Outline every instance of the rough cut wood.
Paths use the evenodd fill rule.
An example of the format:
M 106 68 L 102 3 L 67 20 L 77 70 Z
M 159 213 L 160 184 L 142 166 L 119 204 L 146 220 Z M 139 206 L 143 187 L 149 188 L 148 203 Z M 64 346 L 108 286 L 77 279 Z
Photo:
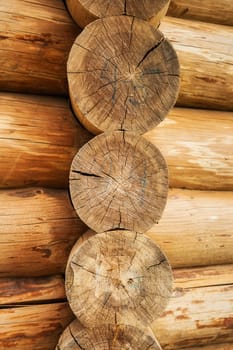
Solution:
M 63 2 L 59 0 L 37 0 L 29 2 L 25 0 L 9 0 L 0 2 L 0 15 L 1 19 L 0 26 L 0 90 L 5 91 L 15 91 L 35 93 L 65 94 L 67 90 L 66 71 L 66 63 L 68 54 L 72 44 L 80 30 L 72 21 L 68 14 Z
M 73 315 L 71 312 L 67 303 L 53 303 L 55 304 L 35 305 L 20 307 L 14 307 L 0 310 L 0 349 L 19 350 L 54 350 L 57 344 L 59 337 L 63 330 L 73 319 Z
M 67 101 L 55 98 L 5 93 L 0 93 L 0 100 L 0 188 L 30 186 L 36 186 L 67 187 L 68 183 L 69 171 L 72 159 L 79 148 L 91 137 L 75 120 L 70 110 Z
M 99 18 L 114 16 L 125 15 L 132 16 L 143 19 L 150 22 L 156 26 L 159 24 L 160 20 L 166 13 L 169 6 L 170 0 L 158 0 L 155 2 L 154 0 L 138 1 L 132 0 L 128 1 L 122 0 L 114 1 L 114 2 L 107 0 L 102 1 L 102 0 L 93 1 L 85 0 L 66 0 L 67 6 L 74 20 L 83 28 L 89 23 Z
M 1 277 L 14 276 L 37 276 L 60 273 L 64 271 L 71 248 L 85 228 L 76 215 L 69 201 L 68 194 L 64 191 L 35 188 L 20 190 L 10 190 L 0 192 L 1 205 L 0 212 L 0 265 Z M 198 266 L 233 263 L 233 235 L 232 228 L 233 206 L 233 197 L 232 192 L 196 191 L 177 190 L 169 190 L 168 201 L 160 223 L 152 227 L 147 234 L 167 255 L 173 267 Z
M 230 327 L 232 314 L 232 293 L 229 294 L 228 286 L 232 285 L 232 265 L 230 266 L 215 266 L 210 269 L 202 268 L 175 270 L 174 299 L 176 302 L 171 301 L 170 305 L 162 318 L 158 319 L 160 330 L 160 338 L 165 342 L 173 341 L 177 334 L 177 341 L 181 340 L 179 332 L 183 332 L 181 333 L 183 344 L 174 346 L 174 349 L 197 350 L 202 350 L 202 347 L 187 349 L 198 344 L 205 344 L 204 350 L 232 350 L 231 344 L 213 344 L 209 348 L 207 344 L 221 341 L 230 342 L 228 334 L 224 340 L 226 333 L 226 326 Z M 55 302 L 63 296 L 60 288 L 55 289 L 51 301 L 56 304 L 37 305 L 22 307 L 3 308 L 4 300 L 4 296 L 1 297 L 0 324 L 0 349 L 35 350 L 54 350 L 61 332 L 73 318 L 66 304 L 59 304 Z M 39 284 L 35 278 L 35 285 L 39 287 L 26 299 L 32 303 L 40 303 L 37 293 L 40 294 L 41 302 L 44 303 L 43 291 L 49 291 L 51 286 L 51 280 L 57 281 L 58 276 L 47 280 L 43 279 L 40 291 Z M 24 293 L 25 288 L 21 282 L 18 286 L 20 291 L 15 294 L 15 302 L 19 301 L 21 291 Z M 188 299 L 186 292 L 189 293 L 190 300 L 189 309 L 185 310 Z M 177 333 L 174 332 L 174 326 L 178 321 L 177 328 Z M 200 327 L 204 319 L 206 327 Z M 193 320 L 200 322 L 198 328 Z M 6 304 L 9 296 L 5 295 Z M 10 302 L 14 303 L 13 294 Z M 170 335 L 170 327 L 172 327 L 171 337 Z M 166 316 L 167 323 L 163 320 Z M 213 292 L 213 288 L 216 288 L 216 292 Z M 182 321 L 182 315 L 186 316 Z M 209 309 L 205 306 L 209 304 Z M 185 334 L 186 340 L 183 339 Z M 213 284 L 213 286 L 205 287 Z M 211 324 L 211 328 L 207 326 Z M 14 285 L 13 278 L 12 285 Z
M 58 276 L 42 277 L 37 277 L 21 278 L 17 277 L 11 278 L 0 278 L 0 305 L 3 307 L 7 305 L 12 304 L 16 305 L 25 304 L 30 305 L 30 303 L 48 303 L 54 300 L 65 299 L 65 295 L 64 280 L 61 276 L 57 275 Z
M 233 87 L 232 83 L 233 77 L 233 72 L 232 68 L 233 60 L 233 28 L 229 26 L 223 26 L 219 25 L 166 17 L 161 24 L 160 29 L 164 34 L 173 44 L 178 56 L 181 68 L 181 79 L 180 92 L 177 104 L 181 106 L 215 109 L 233 110 Z
M 89 327 L 104 323 L 111 324 L 148 325 L 163 312 L 169 300 L 172 289 L 172 275 L 170 266 L 166 258 L 160 249 L 149 239 L 143 235 L 135 232 L 122 230 L 124 231 L 111 231 L 92 236 L 80 245 L 79 242 L 72 250 L 67 264 L 66 275 L 66 292 L 70 307 L 81 323 Z M 85 283 L 80 283 L 80 281 L 85 281 Z
M 115 229 L 124 229 L 133 230 L 137 232 L 144 232 L 160 219 L 166 203 L 168 188 L 168 180 L 167 167 L 163 157 L 156 147 L 141 137 L 133 133 L 127 133 L 119 131 L 104 133 L 97 136 L 82 147 L 75 157 L 72 163 L 70 173 L 70 188 L 71 198 L 75 209 L 80 218 L 91 228 L 97 232 L 102 232 Z
M 224 0 L 220 1 L 206 0 L 205 1 L 199 0 L 191 0 L 193 1 L 185 0 L 171 0 L 171 2 L 168 11 L 169 16 L 179 17 L 189 19 L 202 20 L 200 21 L 229 25 L 233 26 L 233 4 L 232 0 Z
M 232 152 L 233 144 L 233 113 L 219 112 L 189 109 L 174 108 L 169 115 L 160 125 L 144 135 L 147 140 L 158 146 L 167 162 L 169 170 L 169 177 L 170 187 L 186 188 L 191 189 L 201 189 L 206 190 L 210 189 L 219 190 L 233 190 L 233 156 Z
M 0 210 L 0 247 L 1 251 L 0 258 L 0 276 L 26 276 L 47 275 L 57 273 L 64 271 L 68 256 L 72 246 L 78 238 L 87 228 L 76 215 L 69 200 L 68 193 L 62 191 L 46 190 L 35 188 L 33 189 L 10 190 L 0 192 L 1 205 Z
M 110 324 L 97 325 L 92 328 L 87 328 L 80 324 L 78 320 L 76 320 L 70 324 L 63 333 L 55 350 L 72 350 L 85 349 L 89 350 L 93 349 L 98 350 L 110 350 L 112 349 L 117 350 L 136 349 L 145 350 L 149 349 L 154 350 L 162 350 L 160 346 L 153 336 L 146 332 L 132 326 L 126 325 L 108 325 Z
M 93 22 L 79 35 L 71 49 L 68 62 L 68 79 L 70 96 L 73 108 L 77 116 L 85 127 L 94 134 L 109 130 L 120 130 L 133 131 L 141 134 L 157 125 L 166 115 L 176 102 L 179 85 L 179 66 L 176 54 L 171 45 L 156 28 L 144 21 L 134 17 L 120 16 L 115 16 Z

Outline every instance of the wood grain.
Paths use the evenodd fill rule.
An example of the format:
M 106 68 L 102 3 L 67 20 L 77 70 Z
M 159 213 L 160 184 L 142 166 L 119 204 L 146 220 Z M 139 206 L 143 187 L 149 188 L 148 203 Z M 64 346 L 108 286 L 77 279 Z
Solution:
M 160 346 L 151 333 L 135 327 L 127 325 L 111 325 L 109 324 L 97 325 L 91 328 L 87 328 L 80 324 L 78 320 L 75 320 L 69 325 L 63 333 L 55 350 L 79 350 L 88 349 L 103 350 L 101 349 L 110 350 L 112 349 L 119 350 L 136 349 L 145 350 L 149 349 L 154 350 L 162 350 Z
M 233 138 L 233 113 L 219 112 L 189 109 L 175 108 L 160 125 L 144 135 L 146 139 L 157 146 L 161 151 L 168 164 L 170 187 L 180 188 L 210 190 L 233 190 L 233 156 L 232 152 Z
M 67 303 L 53 303 L 55 304 L 35 305 L 9 308 L 0 310 L 0 348 L 3 350 L 9 349 L 25 350 L 52 350 L 56 347 L 59 337 L 63 330 L 72 320 L 73 316 Z
M 65 293 L 64 280 L 62 276 L 58 275 L 53 276 L 39 277 L 32 277 L 24 278 L 20 277 L 4 278 L 0 278 L 0 305 L 6 308 L 7 305 L 25 305 L 45 303 L 49 303 L 55 300 L 56 301 L 66 298 Z
M 75 209 L 80 218 L 91 228 L 97 232 L 104 232 L 110 230 L 125 229 L 143 233 L 147 230 L 155 223 L 159 221 L 165 206 L 167 198 L 168 186 L 167 167 L 164 158 L 156 147 L 141 137 L 133 133 L 116 131 L 101 134 L 94 138 L 83 146 L 75 156 L 72 163 L 70 173 L 70 192 L 72 201 Z
M 36 188 L 31 189 L 19 189 L 0 192 L 1 203 L 0 214 L 1 227 L 0 244 L 1 249 L 0 262 L 0 276 L 38 276 L 58 273 L 64 271 L 68 256 L 72 246 L 78 238 L 87 228 L 76 215 L 69 200 L 68 193 L 62 191 L 46 190 Z
M 133 0 L 126 1 L 124 0 L 120 0 L 113 2 L 110 0 L 105 0 L 103 1 L 99 0 L 95 1 L 83 0 L 66 0 L 67 6 L 73 18 L 82 28 L 91 22 L 99 18 L 114 16 L 125 15 L 137 17 L 150 22 L 157 26 L 159 23 L 161 18 L 166 14 L 169 4 L 170 0 L 158 0 L 155 2 L 152 0 L 137 1 Z
M 63 2 L 60 0 L 36 0 L 32 1 L 20 0 L 0 1 L 0 15 L 1 19 L 0 26 L 0 91 L 15 91 L 31 93 L 54 94 L 65 94 L 67 91 L 66 68 L 66 63 L 69 51 L 76 36 L 80 33 L 80 29 L 74 24 L 68 14 Z
M 91 137 L 75 120 L 69 108 L 68 102 L 64 99 L 27 95 L 4 93 L 0 93 L 0 116 L 1 120 L 0 131 L 0 188 L 12 187 L 35 186 L 68 187 L 68 181 L 69 171 L 72 159 L 79 148 Z
M 146 22 L 135 17 L 123 16 L 114 16 L 95 21 L 86 27 L 77 38 L 72 47 L 67 64 L 69 89 L 72 105 L 76 115 L 84 126 L 92 133 L 97 134 L 105 131 L 124 130 L 141 134 L 152 128 L 162 121 L 176 101 L 179 88 L 179 65 L 176 53 L 170 44 L 164 37 L 162 33 Z
M 212 109 L 233 110 L 233 88 L 232 84 L 233 74 L 232 66 L 233 62 L 233 29 L 232 27 L 168 17 L 166 17 L 161 24 L 160 29 L 171 42 L 173 44 L 178 56 L 180 64 L 181 74 L 180 94 L 177 103 L 180 106 L 204 108 Z
M 168 11 L 168 15 L 171 16 L 184 18 L 198 20 L 206 22 L 217 23 L 225 25 L 233 25 L 233 2 L 230 0 L 215 1 L 211 0 L 201 1 L 203 0 L 194 0 L 190 1 L 186 0 L 171 0 L 171 2 Z
M 232 350 L 232 316 L 233 284 L 232 265 L 224 266 L 214 266 L 210 268 L 174 269 L 174 286 L 173 297 L 162 317 L 157 320 L 153 327 L 154 332 L 158 335 L 161 345 L 165 345 L 165 349 L 202 350 L 202 345 L 204 346 L 203 350 Z M 0 349 L 35 350 L 54 350 L 61 332 L 74 318 L 66 303 L 58 303 L 58 299 L 63 296 L 61 279 L 58 275 L 48 278 L 35 278 L 33 282 L 34 289 L 28 288 L 28 295 L 24 289 L 32 285 L 29 279 L 9 279 L 8 284 L 17 288 L 9 289 L 11 296 L 7 295 L 7 290 L 1 295 L 0 326 Z M 28 306 L 19 306 L 18 301 L 20 303 L 22 295 L 26 296 Z M 50 293 L 52 285 L 57 286 L 57 281 L 60 287 Z M 51 302 L 45 298 L 46 295 L 52 297 Z M 4 285 L 4 279 L 0 279 L 0 286 Z M 11 300 L 11 305 L 3 306 Z
M 0 265 L 1 277 L 18 276 L 40 276 L 59 273 L 64 271 L 70 251 L 75 242 L 86 229 L 85 225 L 80 222 L 70 203 L 68 193 L 61 190 L 53 190 L 38 188 L 29 188 L 20 190 L 6 190 L 0 192 L 0 196 L 2 205 L 0 211 L 0 228 L 1 232 L 0 239 Z M 232 232 L 233 200 L 232 192 L 196 191 L 174 189 L 169 191 L 168 201 L 160 223 L 153 226 L 146 234 L 167 254 L 173 268 L 177 267 L 200 266 L 220 264 L 233 264 L 233 237 Z
M 81 244 L 78 242 L 73 248 L 69 257 L 66 270 L 66 293 L 71 309 L 82 324 L 88 327 L 94 327 L 99 324 L 103 323 L 110 324 L 124 324 L 141 327 L 142 325 L 147 326 L 155 319 L 159 317 L 165 309 L 171 295 L 172 289 L 172 272 L 168 261 L 156 244 L 145 236 L 131 231 L 116 231 L 118 230 L 97 234 L 88 239 Z M 85 283 L 80 283 L 80 281 L 85 281 Z

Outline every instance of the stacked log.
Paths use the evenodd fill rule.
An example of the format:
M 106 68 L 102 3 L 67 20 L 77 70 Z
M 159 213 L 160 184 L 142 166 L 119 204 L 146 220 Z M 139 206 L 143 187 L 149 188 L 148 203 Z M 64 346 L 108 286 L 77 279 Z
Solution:
M 67 94 L 66 61 L 71 47 L 80 30 L 72 22 L 61 0 L 50 0 L 45 4 L 43 0 L 37 0 L 31 8 L 26 1 L 16 0 L 1 3 L 0 12 L 2 20 L 0 26 L 1 43 L 0 90 L 23 92 L 54 94 Z M 233 34 L 232 28 L 229 26 L 201 23 L 189 20 L 171 18 L 167 17 L 162 22 L 160 29 L 172 43 L 177 52 L 181 67 L 181 86 L 178 104 L 182 106 L 203 108 L 232 110 L 233 106 L 232 97 L 232 74 L 231 65 Z M 33 20 L 30 16 L 32 10 L 34 14 Z M 30 28 L 34 28 L 32 33 Z M 192 37 L 192 43 L 189 42 Z M 4 28 L 8 27 L 9 31 Z
M 1 151 L 0 182 L 2 204 L 0 212 L 1 219 L 0 298 L 0 347 L 21 350 L 53 350 L 62 331 L 73 319 L 73 315 L 66 301 L 63 276 L 59 275 L 64 272 L 70 250 L 74 243 L 86 229 L 72 208 L 67 190 L 69 169 L 74 155 L 92 136 L 75 121 L 67 101 L 59 98 L 1 93 L 1 125 L 0 146 Z M 154 335 L 165 350 L 176 349 L 192 350 L 232 349 L 232 297 L 233 293 L 232 268 L 232 234 L 231 230 L 232 204 L 232 138 L 232 113 L 226 112 L 175 108 L 157 127 L 144 135 L 144 140 L 158 146 L 167 161 L 171 179 L 169 194 L 167 207 L 159 224 L 155 223 L 160 216 L 156 211 L 149 219 L 155 224 L 145 234 L 164 251 L 175 268 L 174 273 L 175 281 L 172 298 L 165 311 L 152 325 L 153 334 L 138 322 L 132 333 L 132 325 L 115 329 L 108 328 L 109 339 L 119 343 L 118 349 L 126 345 L 119 341 L 130 339 L 147 348 L 160 349 Z M 2 16 L 1 51 L 1 66 L 0 89 L 11 91 L 50 94 L 67 94 L 66 71 L 65 64 L 71 47 L 80 29 L 72 23 L 62 1 L 35 0 L 29 7 L 26 1 L 12 0 L 0 6 Z M 178 106 L 232 110 L 231 66 L 231 44 L 232 28 L 220 25 L 198 23 L 188 20 L 166 18 L 160 28 L 173 43 L 181 63 L 181 90 L 178 101 Z M 113 227 L 112 235 L 129 223 L 120 213 L 117 227 Z M 80 348 L 71 324 L 66 338 Z M 161 14 L 153 19 L 157 25 L 169 1 L 164 0 Z M 92 178 L 88 176 L 87 185 L 98 180 L 99 173 Z M 132 14 L 127 4 L 122 14 Z M 84 168 L 75 175 L 86 176 Z M 105 332 L 98 323 L 97 332 Z M 210 44 L 215 40 L 215 52 Z M 193 38 L 193 44 L 188 38 L 191 34 Z M 150 320 L 155 319 L 153 310 Z
M 0 116 L 1 120 L 0 133 L 0 148 L 1 152 L 0 167 L 0 188 L 7 188 L 29 186 L 42 186 L 60 188 L 64 188 L 68 186 L 69 171 L 73 157 L 80 147 L 86 143 L 92 136 L 75 121 L 66 100 L 54 98 L 5 93 L 0 93 Z M 222 190 L 233 190 L 233 183 L 231 170 L 232 166 L 232 137 L 233 123 L 232 113 L 228 112 L 175 108 L 169 113 L 168 117 L 155 128 L 144 135 L 147 140 L 157 145 L 164 156 L 168 165 L 170 176 L 170 186 L 189 189 Z
M 167 309 L 152 327 L 165 349 L 172 349 L 195 350 L 202 350 L 201 344 L 218 343 L 203 347 L 204 350 L 232 350 L 232 333 L 231 329 L 232 321 L 229 317 L 230 300 L 233 286 L 232 273 L 232 266 L 222 265 L 224 266 L 215 266 L 209 270 L 205 268 L 192 268 L 175 270 L 174 279 L 174 288 L 172 300 Z M 0 342 L 1 348 L 5 348 L 21 350 L 30 349 L 50 350 L 54 348 L 61 331 L 74 317 L 65 301 L 64 280 L 58 276 L 50 277 L 36 278 L 0 279 L 1 300 L 0 321 Z M 205 311 L 200 315 L 200 304 Z M 197 343 L 200 347 L 196 348 Z
M 208 0 L 204 2 L 200 0 L 192 0 L 192 2 L 185 0 L 171 0 L 169 8 L 167 13 L 169 16 L 180 17 L 182 18 L 198 20 L 206 22 L 223 24 L 224 25 L 228 25 L 233 26 L 233 4 L 231 0 L 222 0 L 221 3 L 216 1 Z

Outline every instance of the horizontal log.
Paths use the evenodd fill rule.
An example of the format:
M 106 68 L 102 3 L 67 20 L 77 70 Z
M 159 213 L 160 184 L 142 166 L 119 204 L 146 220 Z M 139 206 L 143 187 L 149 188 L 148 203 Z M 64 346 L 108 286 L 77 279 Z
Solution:
M 210 190 L 208 189 L 221 190 L 233 190 L 233 180 L 232 173 L 233 163 L 232 150 L 233 140 L 232 136 L 233 132 L 233 113 L 229 112 L 218 112 L 201 110 L 176 108 L 172 110 L 167 118 L 155 128 L 144 135 L 145 138 L 156 145 L 160 150 L 167 162 L 169 170 L 170 180 L 170 187 Z
M 30 303 L 48 303 L 55 300 L 65 299 L 65 295 L 64 280 L 62 276 L 56 275 L 55 276 L 45 277 L 39 277 L 35 278 L 31 277 L 25 278 L 20 277 L 6 278 L 0 278 L 0 305 L 3 307 L 10 304 L 19 305 L 30 305 Z
M 36 188 L 17 190 L 5 190 L 0 192 L 1 203 L 0 214 L 0 251 L 0 277 L 17 276 L 37 276 L 60 273 L 64 271 L 71 248 L 79 237 L 86 229 L 85 225 L 80 222 L 70 203 L 68 193 L 64 191 Z M 154 226 L 146 233 L 166 253 L 173 267 L 178 267 L 223 264 L 233 263 L 233 238 L 232 233 L 233 199 L 232 192 L 196 191 L 191 191 L 174 189 L 169 191 L 168 201 L 160 223 Z
M 170 302 L 163 316 L 156 320 L 152 325 L 152 329 L 159 342 L 164 350 L 170 350 L 179 349 L 192 346 L 226 342 L 233 342 L 233 283 L 225 286 L 204 287 L 189 289 L 175 289 Z
M 190 346 L 226 341 L 231 341 L 232 336 L 228 332 L 231 328 L 233 283 L 232 266 L 215 266 L 211 268 L 175 269 L 174 274 L 175 279 L 173 297 L 162 317 L 159 318 L 153 326 L 154 331 L 160 339 L 161 344 L 165 344 L 165 349 L 175 349 L 186 348 Z M 49 290 L 52 284 L 62 286 L 62 278 L 57 276 L 46 278 L 36 278 L 32 281 L 37 290 L 31 292 L 30 302 L 28 306 L 15 307 L 19 301 L 20 295 L 24 294 L 26 285 L 30 285 L 29 279 L 12 278 L 10 285 L 14 285 L 18 280 L 17 291 L 8 290 L 12 294 L 11 307 L 2 305 L 9 302 L 7 295 L 1 296 L 0 325 L 0 344 L 1 350 L 5 347 L 14 349 L 17 344 L 17 350 L 36 350 L 53 350 L 58 340 L 59 334 L 73 318 L 67 304 L 56 302 L 65 295 L 55 287 L 52 299 L 53 304 L 48 302 L 44 305 L 39 305 L 44 302 L 43 292 Z M 215 350 L 229 350 L 230 348 L 217 348 Z M 0 288 L 4 282 L 0 278 Z M 36 302 L 38 305 L 29 305 Z M 214 348 L 207 349 L 203 350 L 214 350 Z M 209 327 L 210 322 L 213 328 Z M 13 295 L 15 293 L 15 301 Z
M 170 6 L 168 10 L 168 15 L 171 16 L 198 20 L 206 22 L 216 23 L 228 25 L 233 25 L 233 4 L 232 0 L 226 0 L 218 1 L 208 0 L 204 1 L 200 0 L 194 0 L 190 1 L 186 0 L 171 0 Z
M 63 330 L 72 320 L 73 316 L 67 303 L 55 303 L 53 304 L 37 305 L 18 307 L 14 307 L 0 310 L 0 349 L 35 350 L 54 350 L 57 344 L 60 335 Z
M 22 91 L 31 93 L 56 94 L 67 94 L 66 63 L 69 51 L 75 38 L 80 30 L 72 21 L 64 5 L 63 1 L 59 0 L 37 0 L 29 2 L 25 0 L 7 0 L 0 3 L 0 15 L 1 19 L 0 26 L 0 89 L 2 91 Z
M 82 223 L 75 213 L 69 199 L 68 193 L 61 191 L 51 190 L 36 189 L 28 189 L 5 191 L 0 192 L 1 203 L 0 214 L 0 226 L 1 230 L 0 241 L 1 252 L 0 257 L 0 276 L 31 276 L 55 274 L 64 271 L 68 256 L 71 248 L 80 235 L 86 230 L 86 226 Z
M 233 110 L 233 101 L 232 97 L 233 91 L 232 83 L 233 75 L 232 65 L 233 49 L 233 28 L 229 26 L 225 26 L 167 17 L 161 23 L 160 29 L 169 40 L 173 43 L 174 47 L 177 52 L 181 68 L 181 79 L 180 92 L 177 105 L 182 106 L 215 109 Z
M 229 263 L 233 263 L 233 246 L 232 217 L 233 199 L 232 192 L 217 192 L 177 190 L 170 190 L 167 204 L 161 220 L 158 225 L 154 225 L 147 233 L 161 248 L 167 255 L 173 267 L 210 265 Z
M 79 148 L 91 137 L 89 133 L 82 128 L 75 120 L 69 108 L 68 102 L 64 99 L 28 95 L 24 95 L 5 93 L 0 93 L 0 117 L 1 121 L 0 130 L 0 188 L 9 187 L 36 186 L 67 187 L 68 185 L 69 172 L 72 159 Z
M 80 31 L 72 22 L 61 0 L 37 0 L 29 5 L 27 1 L 15 0 L 1 2 L 0 11 L 1 18 L 0 29 L 1 49 L 0 62 L 0 90 L 36 93 L 67 94 L 66 69 L 66 62 L 71 47 L 77 35 Z M 231 27 L 172 18 L 167 17 L 162 23 L 160 29 L 173 44 L 177 52 L 181 65 L 181 86 L 178 105 L 233 110 L 232 89 L 232 71 L 233 31 Z
M 0 188 L 12 187 L 33 186 L 67 187 L 70 166 L 73 158 L 78 149 L 92 137 L 77 123 L 69 109 L 67 100 L 47 97 L 0 93 L 0 116 L 1 120 L 0 131 Z M 170 186 L 194 189 L 206 189 L 233 190 L 232 165 L 232 153 L 233 113 L 228 112 L 174 108 L 166 119 L 157 127 L 145 135 L 147 139 L 159 147 L 168 164 L 170 176 Z M 35 118 L 31 117 L 36 114 Z
M 233 343 L 222 343 L 218 344 L 202 346 L 187 348 L 182 349 L 184 350 L 233 350 Z

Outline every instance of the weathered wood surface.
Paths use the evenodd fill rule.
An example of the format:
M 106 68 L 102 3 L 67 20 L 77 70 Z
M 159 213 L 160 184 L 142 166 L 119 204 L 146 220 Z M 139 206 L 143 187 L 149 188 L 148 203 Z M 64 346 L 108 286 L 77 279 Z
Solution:
M 151 331 L 149 329 L 145 330 L 131 326 L 122 324 L 118 325 L 110 324 L 97 324 L 93 327 L 84 327 L 76 318 L 65 330 L 62 335 L 56 348 L 56 350 L 93 350 L 91 349 L 100 350 L 112 350 L 110 349 L 119 350 L 137 349 L 144 350 L 162 350 Z
M 166 17 L 161 24 L 160 29 L 169 40 L 173 43 L 174 47 L 177 52 L 181 68 L 181 81 L 180 92 L 177 104 L 184 106 L 203 108 L 233 110 L 233 88 L 232 84 L 233 76 L 233 71 L 232 67 L 233 63 L 233 27 L 179 19 L 170 17 Z
M 36 96 L 1 93 L 0 98 L 0 188 L 12 187 L 35 186 L 67 187 L 69 170 L 73 158 L 78 149 L 89 140 L 92 136 L 78 124 L 69 109 L 68 104 L 64 99 L 50 98 Z M 233 190 L 232 163 L 232 153 L 233 113 L 227 112 L 174 108 L 163 122 L 146 135 L 149 140 L 159 147 L 168 164 L 170 176 L 170 186 L 175 187 L 205 189 Z
M 0 277 L 17 276 L 38 276 L 63 272 L 65 268 L 70 250 L 79 237 L 86 229 L 85 225 L 80 222 L 71 205 L 67 191 L 36 188 L 29 188 L 27 189 L 1 191 L 0 226 L 1 233 L 0 238 Z M 154 226 L 146 233 L 167 255 L 173 267 L 198 266 L 233 263 L 233 235 L 232 231 L 233 199 L 232 192 L 197 191 L 177 190 L 170 190 L 166 208 L 159 224 Z
M 178 290 L 174 290 L 173 296 L 163 316 L 153 323 L 152 328 L 163 349 L 168 350 L 178 349 L 183 347 L 215 343 L 228 342 L 233 342 L 233 304 L 232 300 L 233 294 L 233 284 L 228 285 Z
M 229 263 L 233 263 L 233 238 L 232 225 L 233 197 L 232 192 L 198 191 L 176 190 L 170 190 L 167 204 L 163 216 L 158 225 L 154 225 L 147 233 L 161 248 L 167 255 L 173 267 L 209 265 Z
M 140 1 L 128 1 L 120 0 L 112 2 L 99 0 L 95 1 L 77 0 L 66 0 L 67 6 L 71 14 L 74 19 L 82 28 L 91 22 L 99 18 L 114 16 L 124 15 L 133 16 L 144 20 L 149 21 L 154 25 L 158 25 L 162 17 L 166 14 L 170 1 L 171 0 L 158 0 L 155 2 L 154 0 Z
M 2 1 L 0 9 L 1 13 L 0 35 L 1 39 L 0 72 L 0 90 L 36 92 L 55 94 L 67 94 L 66 73 L 66 63 L 69 52 L 79 30 L 72 22 L 61 0 L 37 0 L 29 5 L 26 1 L 14 0 Z M 228 26 L 223 26 L 167 17 L 162 23 L 160 29 L 173 44 L 177 52 L 181 65 L 181 87 L 178 101 L 179 105 L 218 109 L 233 109 L 232 86 L 233 29 Z
M 1 203 L 0 214 L 0 226 L 1 230 L 0 241 L 1 252 L 0 257 L 0 276 L 29 276 L 54 274 L 64 271 L 67 260 L 70 250 L 77 239 L 87 228 L 76 215 L 69 200 L 68 193 L 61 191 L 35 188 L 33 189 L 20 189 L 0 192 Z
M 166 257 L 157 245 L 150 239 L 144 235 L 131 231 L 119 231 L 115 230 L 98 234 L 91 237 L 87 234 L 86 241 L 82 239 L 76 243 L 71 252 L 67 265 L 65 278 L 66 292 L 70 307 L 81 323 L 87 327 L 94 327 L 98 324 L 104 323 L 111 324 L 126 324 L 139 327 L 145 326 L 149 326 L 152 321 L 159 317 L 166 308 L 172 293 L 172 273 L 170 265 Z M 85 281 L 85 283 L 80 283 L 80 281 Z
M 105 131 L 126 130 L 141 134 L 151 129 L 161 122 L 176 102 L 179 88 L 179 65 L 176 53 L 168 40 L 166 40 L 161 32 L 145 21 L 134 17 L 124 16 L 111 16 L 94 22 L 87 26 L 77 38 L 70 52 L 67 67 L 69 94 L 74 111 L 81 122 L 91 133 L 98 134 Z
M 201 348 L 187 349 L 198 344 L 203 345 L 225 342 L 232 342 L 232 316 L 233 283 L 232 266 L 215 266 L 210 269 L 203 268 L 187 269 L 178 269 L 174 271 L 175 279 L 173 297 L 163 315 L 153 325 L 153 329 L 165 349 L 201 350 Z M 74 317 L 69 310 L 67 303 L 57 303 L 58 299 L 65 297 L 60 287 L 55 289 L 50 303 L 43 305 L 38 304 L 45 302 L 43 291 L 50 290 L 51 284 L 61 279 L 57 276 L 46 279 L 35 279 L 33 283 L 39 287 L 26 299 L 32 303 L 37 303 L 38 305 L 19 306 L 15 305 L 13 295 L 11 301 L 11 306 L 4 307 L 3 303 L 8 304 L 9 298 L 6 294 L 1 296 L 0 325 L 0 349 L 35 350 L 54 350 L 61 332 Z M 16 305 L 21 298 L 20 294 L 25 292 L 25 279 L 21 279 L 21 283 L 18 284 L 18 293 L 14 292 Z M 202 349 L 205 350 L 231 350 L 231 344 L 222 345 L 216 344 Z M 16 284 L 12 278 L 11 285 Z
M 208 111 L 200 110 L 175 108 L 162 123 L 155 128 L 144 135 L 145 138 L 154 144 L 159 148 L 167 162 L 169 170 L 169 175 L 170 187 L 210 190 L 208 189 L 221 190 L 233 190 L 233 156 L 232 152 L 233 142 L 233 113 Z
M 79 216 L 88 226 L 97 232 L 103 232 L 116 229 L 125 229 L 143 233 L 160 220 L 167 201 L 168 185 L 168 172 L 166 162 L 157 147 L 140 136 L 133 133 L 129 133 L 122 131 L 115 131 L 101 134 L 91 140 L 81 148 L 73 160 L 70 172 L 70 191 L 71 197 L 75 210 Z
M 55 303 L 54 304 L 36 305 L 6 308 L 0 309 L 0 346 L 1 350 L 13 349 L 16 350 L 54 350 L 57 344 L 60 335 L 65 327 L 74 319 L 67 303 Z
M 19 0 L 0 1 L 0 15 L 1 19 L 0 26 L 0 90 L 5 91 L 22 91 L 31 93 L 56 94 L 67 94 L 66 63 L 69 51 L 75 38 L 79 34 L 80 30 L 73 22 L 68 14 L 63 2 L 59 0 L 37 0 L 33 1 Z
M 33 186 L 67 187 L 70 167 L 72 159 L 79 148 L 89 140 L 90 136 L 77 122 L 70 111 L 68 103 L 65 99 L 27 95 L 4 93 L 0 93 L 0 117 L 1 121 L 0 128 L 0 188 L 12 187 Z
M 65 295 L 64 280 L 62 276 L 58 275 L 46 277 L 32 277 L 24 278 L 20 277 L 6 278 L 0 278 L 0 305 L 3 307 L 7 305 L 28 305 L 38 303 L 48 303 L 54 300 L 60 300 L 65 299 Z
M 183 350 L 233 350 L 233 343 L 219 343 L 221 344 L 208 345 L 204 346 L 200 346 L 188 348 L 184 348 Z
M 180 17 L 182 18 L 198 20 L 206 22 L 216 23 L 228 25 L 233 25 L 233 4 L 232 0 L 223 0 L 219 1 L 207 0 L 204 1 L 200 0 L 191 0 L 193 1 L 185 0 L 171 0 L 171 2 L 167 13 L 169 16 Z

